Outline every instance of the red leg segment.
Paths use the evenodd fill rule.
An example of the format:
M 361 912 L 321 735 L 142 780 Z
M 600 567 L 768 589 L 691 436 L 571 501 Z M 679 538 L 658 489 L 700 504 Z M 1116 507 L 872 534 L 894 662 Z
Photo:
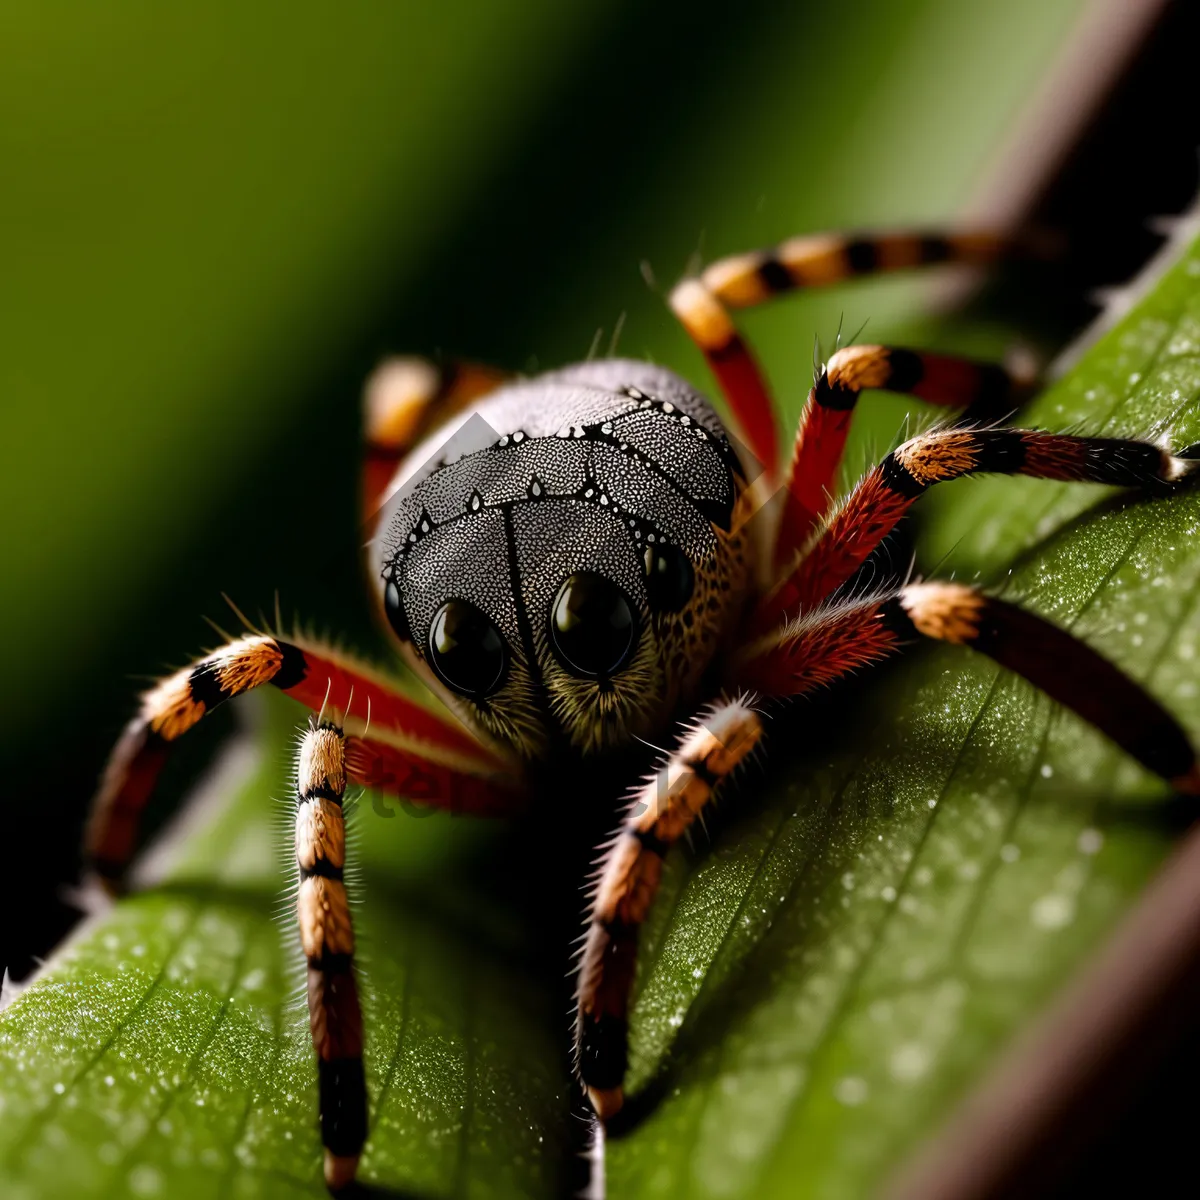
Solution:
M 829 285 L 857 276 L 946 263 L 988 264 L 1007 257 L 1044 257 L 1050 248 L 1043 239 L 1027 234 L 1005 235 L 983 231 L 954 233 L 884 232 L 842 235 L 822 234 L 791 239 L 773 248 L 733 256 L 713 262 L 696 278 L 684 280 L 672 292 L 669 304 L 716 374 L 748 447 L 772 479 L 778 471 L 778 441 L 770 394 L 759 366 L 732 321 L 728 310 L 755 306 L 792 289 Z
M 776 545 L 776 564 L 787 563 L 802 548 L 831 505 L 835 481 L 857 401 L 863 390 L 875 389 L 913 395 L 937 406 L 966 409 L 965 419 L 987 423 L 1009 415 L 1018 406 L 1033 380 L 1031 375 L 1015 373 L 1000 365 L 877 345 L 856 345 L 835 352 L 812 388 L 801 417 L 787 478 L 787 494 Z
M 973 473 L 1021 474 L 1043 479 L 1084 481 L 1126 487 L 1161 488 L 1177 483 L 1200 467 L 1200 462 L 1177 458 L 1151 443 L 1120 439 L 1074 437 L 1023 430 L 1001 429 L 980 430 L 944 429 L 919 436 L 902 445 L 865 476 L 798 566 L 759 604 L 753 623 L 758 634 L 819 604 L 847 580 L 896 525 L 919 496 L 931 485 Z
M 771 479 L 778 472 L 778 441 L 772 401 L 760 367 L 724 309 L 700 280 L 686 280 L 676 287 L 669 298 L 673 311 L 702 351 L 732 410 L 739 431 L 750 451 Z
M 92 807 L 85 847 L 89 861 L 103 878 L 119 880 L 133 855 L 141 816 L 172 743 L 220 703 L 268 682 L 317 712 L 323 709 L 347 728 L 351 778 L 368 785 L 398 790 L 412 787 L 420 800 L 458 811 L 494 813 L 513 810 L 522 804 L 523 786 L 520 770 L 499 751 L 480 743 L 466 729 L 406 698 L 368 669 L 331 650 L 303 641 L 255 635 L 238 639 L 165 680 L 144 694 L 140 712 L 129 724 L 112 752 Z M 352 695 L 355 715 L 347 715 Z
M 894 596 L 819 609 L 748 648 L 737 672 L 737 682 L 779 697 L 805 694 L 894 653 L 917 636 L 969 646 L 1022 677 L 1083 718 L 1146 767 L 1186 794 L 1200 793 L 1200 772 L 1188 734 L 1157 700 L 1105 658 L 1066 631 L 1021 608 L 959 584 L 925 583 L 911 585 Z

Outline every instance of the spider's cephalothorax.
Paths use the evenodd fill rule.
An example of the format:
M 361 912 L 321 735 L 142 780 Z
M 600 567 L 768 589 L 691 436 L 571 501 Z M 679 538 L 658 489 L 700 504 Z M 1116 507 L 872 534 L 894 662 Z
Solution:
M 712 407 L 678 376 L 642 362 L 595 361 L 501 388 L 460 421 L 426 439 L 402 465 L 379 522 L 375 553 L 388 621 L 430 680 L 469 721 L 531 759 L 563 740 L 586 754 L 658 733 L 682 702 L 694 699 L 699 680 L 740 611 L 752 573 L 750 538 L 733 516 L 746 476 Z
M 780 699 L 804 695 L 923 638 L 972 646 L 1068 705 L 1181 792 L 1200 793 L 1200 773 L 1188 735 L 1153 697 L 1080 641 L 1034 614 L 965 585 L 924 582 L 848 599 L 846 585 L 926 489 L 978 471 L 1169 491 L 1197 469 L 1196 457 L 1137 440 L 1059 435 L 1003 426 L 1028 383 L 1001 367 L 888 346 L 843 347 L 817 372 L 785 470 L 765 382 L 729 314 L 778 293 L 868 272 L 952 261 L 984 263 L 1028 245 L 985 233 L 797 237 L 771 250 L 721 260 L 673 290 L 671 305 L 721 383 L 746 454 L 735 457 L 723 423 L 694 389 L 665 369 L 628 361 L 594 361 L 522 382 L 470 364 L 441 369 L 412 358 L 384 363 L 367 388 L 363 516 L 373 532 L 368 564 L 378 607 L 414 665 L 462 721 L 435 713 L 366 665 L 306 638 L 253 630 L 151 688 L 112 754 L 93 808 L 86 853 L 101 877 L 118 882 L 134 851 L 138 821 L 170 745 L 220 702 L 269 682 L 317 713 L 301 741 L 296 774 L 297 901 L 318 1070 L 326 1181 L 336 1189 L 353 1179 L 368 1130 L 362 1023 L 353 964 L 354 936 L 343 878 L 346 851 L 341 804 L 348 781 L 475 815 L 512 813 L 535 786 L 529 763 L 555 753 L 592 754 L 653 736 L 699 700 L 709 700 L 625 809 L 617 836 L 604 848 L 577 977 L 577 1071 L 595 1112 L 605 1121 L 623 1105 L 627 1011 L 639 936 L 667 854 L 761 737 L 761 724 L 745 692 Z M 964 412 L 961 420 L 906 441 L 866 474 L 835 512 L 830 499 L 857 397 L 877 387 Z

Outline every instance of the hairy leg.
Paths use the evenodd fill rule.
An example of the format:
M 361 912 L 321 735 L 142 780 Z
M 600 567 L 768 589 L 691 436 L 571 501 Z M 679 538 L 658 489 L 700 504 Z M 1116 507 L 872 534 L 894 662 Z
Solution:
M 1123 439 L 1078 437 L 1014 429 L 973 430 L 949 428 L 917 436 L 894 451 L 864 477 L 798 565 L 760 603 L 754 617 L 753 630 L 760 633 L 821 603 L 848 579 L 908 511 L 917 498 L 934 484 L 976 473 L 1019 474 L 1049 480 L 1080 481 L 1164 491 L 1200 469 L 1200 460 L 1176 457 L 1153 443 Z
M 1155 698 L 1085 643 L 1030 612 L 960 584 L 914 584 L 891 596 L 818 610 L 748 648 L 736 671 L 737 683 L 776 697 L 808 694 L 855 670 L 872 665 L 921 637 L 970 646 L 1020 675 L 1083 717 L 1127 752 L 1182 792 L 1200 794 L 1200 771 L 1187 733 Z M 637 794 L 616 837 L 606 850 L 593 898 L 578 980 L 576 1033 L 579 1072 L 597 1115 L 608 1120 L 621 1109 L 627 1060 L 627 1016 L 639 934 L 657 890 L 666 851 L 686 831 L 711 798 L 714 786 L 747 756 L 762 734 L 758 717 L 744 702 L 731 702 L 702 717 L 655 776 Z
M 961 584 L 930 582 L 910 585 L 893 596 L 821 608 L 748 647 L 735 673 L 739 684 L 756 688 L 765 695 L 786 696 L 806 694 L 850 672 L 880 660 L 920 637 L 968 646 L 1018 674 L 1094 726 L 1143 765 L 1183 793 L 1200 793 L 1200 773 L 1188 734 L 1156 699 L 1109 661 L 1073 635 L 1025 609 Z
M 307 962 L 307 996 L 312 1040 L 318 1063 L 320 1127 L 325 1152 L 324 1173 L 327 1186 L 336 1191 L 352 1182 L 367 1133 L 367 1103 L 363 1061 L 363 1023 L 353 964 L 355 941 L 344 879 L 346 845 L 343 804 L 347 773 L 345 737 L 340 726 L 313 718 L 304 734 L 297 756 L 295 846 L 298 874 L 297 911 L 303 951 Z
M 854 345 L 835 352 L 810 391 L 798 428 L 786 481 L 787 493 L 776 541 L 775 564 L 791 563 L 831 506 L 833 490 L 857 400 L 863 390 L 876 389 L 912 395 L 938 406 L 963 409 L 963 422 L 991 423 L 1011 415 L 1027 395 L 1034 380 L 1031 372 L 1000 365 L 879 345 Z
M 657 890 L 665 852 L 685 832 L 711 798 L 715 787 L 747 756 L 762 735 L 758 716 L 744 701 L 731 701 L 710 709 L 684 736 L 678 747 L 633 798 L 620 830 L 607 848 L 591 902 L 590 918 L 579 968 L 576 1005 L 576 1038 L 578 1071 L 596 1113 L 605 1121 L 621 1109 L 627 1058 L 627 1012 L 637 950 L 638 933 Z
M 442 716 L 406 697 L 370 669 L 328 648 L 303 640 L 254 635 L 240 638 L 159 683 L 143 695 L 139 713 L 130 721 L 112 752 L 92 805 L 85 845 L 88 862 L 101 878 L 115 884 L 121 879 L 135 849 L 140 818 L 173 743 L 208 713 L 229 699 L 269 682 L 312 710 L 341 715 L 344 725 L 355 732 L 350 741 L 351 777 L 373 786 L 387 787 L 457 811 L 490 813 L 519 808 L 523 791 L 519 772 L 500 751 L 484 745 L 450 716 Z M 353 696 L 357 717 L 345 717 Z
M 793 238 L 773 248 L 727 257 L 712 263 L 696 277 L 684 280 L 672 292 L 669 305 L 703 353 L 719 381 L 750 450 L 772 478 L 778 469 L 778 443 L 772 404 L 762 372 L 731 318 L 729 310 L 756 306 L 788 291 L 832 284 L 857 276 L 946 263 L 988 264 L 1007 257 L 1043 257 L 1049 248 L 1042 239 L 1030 236 L 964 231 L 960 232 L 883 232 L 848 234 L 822 234 Z

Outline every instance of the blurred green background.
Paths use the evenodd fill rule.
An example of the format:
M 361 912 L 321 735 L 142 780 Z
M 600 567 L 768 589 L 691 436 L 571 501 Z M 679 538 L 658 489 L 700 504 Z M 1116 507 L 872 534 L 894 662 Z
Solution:
M 729 11 L 678 4 L 481 4 L 308 6 L 10 5 L 0 17 L 0 236 L 4 236 L 0 371 L 6 442 L 1 617 L 8 637 L 0 754 L 21 781 L 30 756 L 64 774 L 52 793 L 64 824 L 130 706 L 131 682 L 191 655 L 207 635 L 200 614 L 223 618 L 222 590 L 251 612 L 281 593 L 285 608 L 366 640 L 355 567 L 353 509 L 359 389 L 364 374 L 388 350 L 467 355 L 523 370 L 584 356 L 596 329 L 627 313 L 622 350 L 654 356 L 704 378 L 698 360 L 638 273 L 643 259 L 669 284 L 701 246 L 712 254 L 774 240 L 794 230 L 944 217 L 960 208 L 1080 17 L 1081 0 L 964 4 L 955 0 L 858 1 L 836 5 L 744 3 Z M 789 417 L 801 401 L 815 332 L 831 338 L 846 300 L 833 297 L 766 316 L 766 351 Z M 850 326 L 869 314 L 878 333 L 888 305 L 860 288 L 847 312 Z
M 972 201 L 1094 6 L 1082 0 L 876 0 L 723 6 L 524 2 L 520 4 L 97 6 L 66 2 L 0 12 L 0 380 L 5 436 L 2 620 L 7 631 L 0 745 L 6 827 L 29 877 L 27 913 L 5 931 L 0 956 L 19 976 L 68 921 L 54 897 L 74 871 L 79 820 L 105 751 L 131 711 L 139 680 L 183 661 L 212 640 L 201 614 L 231 625 L 221 591 L 252 613 L 274 604 L 366 649 L 377 648 L 360 594 L 354 506 L 360 381 L 385 352 L 474 357 L 523 371 L 584 357 L 598 327 L 611 331 L 623 314 L 622 352 L 655 358 L 708 385 L 702 364 L 639 271 L 644 260 L 668 286 L 698 250 L 710 257 L 811 229 L 946 220 Z M 995 293 L 963 317 L 935 322 L 920 316 L 921 285 L 897 280 L 800 299 L 747 320 L 779 389 L 784 427 L 796 416 L 809 380 L 813 338 L 870 321 L 869 334 L 993 354 L 1018 335 L 1051 346 L 1083 316 L 1075 275 Z M 1126 201 L 1140 175 L 1118 154 L 1122 115 L 1093 156 L 1084 224 L 1118 241 L 1149 209 Z M 858 433 L 852 463 L 894 436 L 907 406 L 880 400 Z M 1171 137 L 1189 172 L 1193 145 L 1160 118 L 1147 135 Z

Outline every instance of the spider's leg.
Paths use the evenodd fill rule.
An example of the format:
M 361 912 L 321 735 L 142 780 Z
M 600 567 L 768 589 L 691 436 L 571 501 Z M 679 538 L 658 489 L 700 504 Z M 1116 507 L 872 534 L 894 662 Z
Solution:
M 847 603 L 833 604 L 815 609 L 746 645 L 733 663 L 729 678 L 739 686 L 749 687 L 765 697 L 789 697 L 805 695 L 859 669 L 867 667 L 900 650 L 906 632 L 912 632 L 896 594 Z
M 207 713 L 233 697 L 269 682 L 313 711 L 341 717 L 354 697 L 354 715 L 342 720 L 351 736 L 351 774 L 357 767 L 362 782 L 393 789 L 460 812 L 499 812 L 519 807 L 522 794 L 519 769 L 497 749 L 484 745 L 462 726 L 407 697 L 377 673 L 341 653 L 304 639 L 254 635 L 237 639 L 169 677 L 143 695 L 140 708 L 113 749 L 91 809 L 85 848 L 88 862 L 102 879 L 118 883 L 134 852 L 140 819 L 172 744 Z
M 353 967 L 355 942 L 344 879 L 346 841 L 342 808 L 347 776 L 345 739 L 340 726 L 313 718 L 299 747 L 296 774 L 295 848 L 299 879 L 297 909 L 302 947 L 307 963 L 307 994 L 311 1035 L 318 1062 L 319 1108 L 326 1184 L 334 1191 L 345 1187 L 353 1180 L 367 1131 L 367 1103 L 363 1063 L 363 1021 Z
M 509 377 L 498 369 L 468 362 L 455 362 L 439 365 L 418 357 L 396 357 L 383 361 L 366 382 L 363 405 L 364 439 L 361 510 L 364 526 L 368 525 L 378 511 L 401 459 L 441 422 L 500 385 Z
M 1081 481 L 1164 492 L 1200 468 L 1200 460 L 1177 457 L 1150 442 L 1123 439 L 1079 437 L 1016 429 L 975 430 L 948 428 L 925 433 L 902 445 L 866 474 L 797 566 L 761 600 L 754 618 L 754 630 L 765 633 L 778 623 L 820 603 L 846 581 L 898 523 L 918 497 L 934 484 L 976 473 L 1020 474 L 1048 480 Z
M 836 283 L 857 276 L 943 263 L 988 264 L 1007 257 L 1043 256 L 1046 249 L 1036 237 L 1018 234 L 1010 237 L 993 232 L 907 232 L 823 234 L 793 238 L 772 248 L 724 258 L 709 265 L 696 277 L 683 280 L 672 292 L 669 305 L 703 353 L 721 385 L 748 447 L 772 477 L 779 468 L 777 434 L 768 388 L 756 360 L 734 325 L 729 310 L 757 306 L 784 292 Z
M 577 1070 L 600 1119 L 610 1119 L 622 1107 L 627 1055 L 627 1009 L 634 971 L 639 927 L 645 919 L 659 883 L 664 855 L 671 844 L 679 839 L 710 800 L 715 787 L 748 755 L 762 734 L 758 715 L 740 700 L 719 704 L 701 717 L 658 770 L 635 794 L 619 832 L 605 849 L 591 903 L 590 918 L 579 968 L 576 1005 Z
M 1157 700 L 1105 658 L 1066 631 L 1024 609 L 963 585 L 931 582 L 910 585 L 892 596 L 820 608 L 748 647 L 735 672 L 738 683 L 758 689 L 767 696 L 801 696 L 895 652 L 918 636 L 970 646 L 1021 676 L 1090 723 L 1146 767 L 1186 794 L 1200 793 L 1200 773 L 1188 734 Z
M 963 422 L 991 423 L 1010 416 L 1029 393 L 1034 378 L 1022 369 L 882 345 L 854 345 L 837 351 L 822 370 L 808 396 L 797 431 L 786 481 L 787 493 L 775 546 L 775 564 L 792 561 L 831 506 L 833 489 L 855 407 L 862 390 L 874 389 L 912 395 L 938 406 L 964 409 Z
M 928 638 L 970 646 L 1031 682 L 1043 692 L 1083 718 L 1154 773 L 1169 781 L 1178 792 L 1200 794 L 1200 769 L 1188 734 L 1157 700 L 1112 663 L 1070 633 L 1027 610 L 962 585 L 930 582 L 907 586 L 899 600 L 916 633 Z

